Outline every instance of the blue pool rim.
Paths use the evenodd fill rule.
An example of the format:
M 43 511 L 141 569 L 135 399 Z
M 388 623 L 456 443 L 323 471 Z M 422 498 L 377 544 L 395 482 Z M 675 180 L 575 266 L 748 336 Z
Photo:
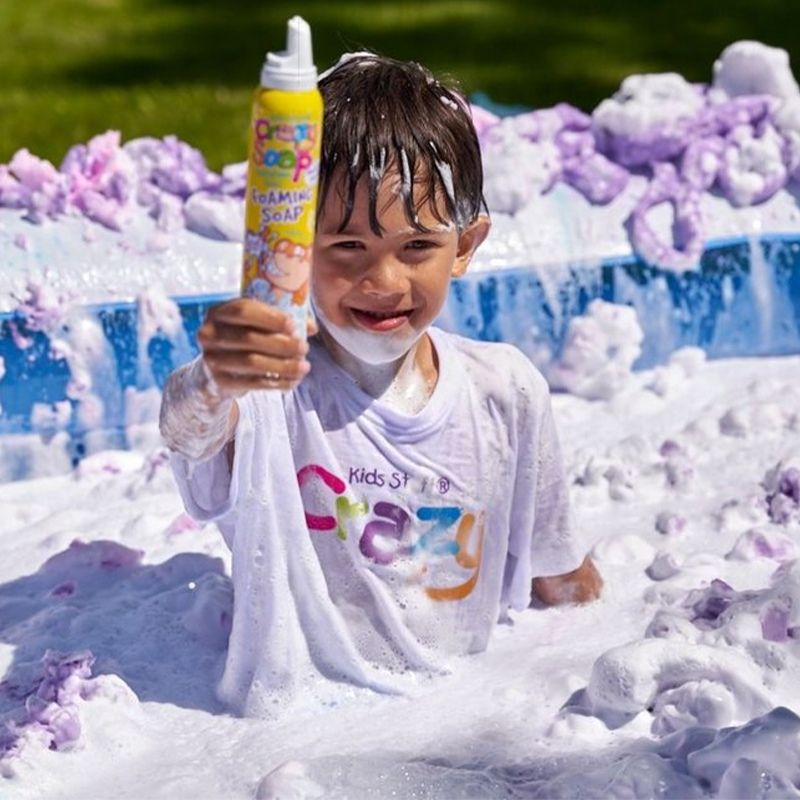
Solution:
M 555 293 L 537 277 L 548 272 L 547 266 L 521 266 L 469 273 L 454 281 L 438 325 L 478 340 L 513 342 L 543 370 L 562 348 L 572 318 L 583 314 L 594 298 L 634 306 L 645 335 L 637 369 L 664 362 L 674 350 L 686 346 L 702 347 L 711 358 L 780 355 L 800 352 L 800 233 L 773 233 L 752 237 L 725 237 L 708 242 L 698 270 L 678 273 L 649 265 L 633 254 L 554 266 L 551 274 L 561 276 Z M 94 389 L 106 404 L 104 427 L 120 432 L 119 441 L 124 444 L 124 404 L 120 394 L 130 387 L 140 390 L 162 387 L 170 371 L 180 364 L 179 352 L 165 336 L 156 336 L 147 345 L 144 365 L 137 336 L 136 301 L 112 301 L 84 306 L 85 313 L 98 320 L 113 351 L 116 371 L 108 386 L 96 385 Z M 42 333 L 28 333 L 34 344 L 24 351 L 15 347 L 9 325 L 23 322 L 16 313 L 0 313 L 0 353 L 7 371 L 0 383 L 0 436 L 32 432 L 31 414 L 35 404 L 63 402 L 69 376 L 66 362 L 51 357 L 48 338 Z M 208 307 L 235 296 L 231 293 L 173 296 L 179 308 L 192 354 L 196 352 L 195 337 Z M 754 246 L 760 247 L 768 285 L 755 286 L 751 277 Z M 66 429 L 73 437 L 85 434 L 73 413 Z M 769 308 L 763 307 L 765 290 L 769 295 Z

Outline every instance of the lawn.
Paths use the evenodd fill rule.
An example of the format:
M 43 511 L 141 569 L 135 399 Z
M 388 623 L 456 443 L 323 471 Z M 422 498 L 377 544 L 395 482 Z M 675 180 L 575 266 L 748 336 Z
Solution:
M 317 65 L 328 66 L 343 50 L 367 48 L 402 59 L 413 59 L 458 78 L 466 92 L 482 91 L 498 102 L 540 108 L 564 99 L 588 110 L 615 90 L 623 76 L 636 72 L 677 70 L 691 80 L 709 80 L 713 61 L 727 43 L 749 37 L 788 49 L 800 74 L 800 3 L 795 0 L 728 0 L 723 4 L 699 0 L 565 0 L 558 2 L 499 0 L 429 0 L 425 2 L 326 2 L 303 0 L 287 5 L 258 0 L 25 0 L 0 0 L 0 164 L 22 145 L 58 163 L 69 145 L 112 127 L 121 130 L 124 138 L 175 133 L 202 149 L 213 167 L 243 159 L 250 94 L 266 50 L 283 47 L 286 17 L 299 12 L 312 24 Z

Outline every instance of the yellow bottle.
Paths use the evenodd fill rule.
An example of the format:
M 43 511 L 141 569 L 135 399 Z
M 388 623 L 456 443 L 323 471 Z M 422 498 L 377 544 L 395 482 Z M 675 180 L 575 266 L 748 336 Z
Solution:
M 310 26 L 301 17 L 295 16 L 288 21 L 286 52 L 268 53 L 261 75 L 261 85 L 255 92 L 251 119 L 245 218 L 246 225 L 243 256 L 242 295 L 259 299 L 290 314 L 294 320 L 296 335 L 305 338 L 312 247 L 314 238 L 323 107 L 312 55 Z

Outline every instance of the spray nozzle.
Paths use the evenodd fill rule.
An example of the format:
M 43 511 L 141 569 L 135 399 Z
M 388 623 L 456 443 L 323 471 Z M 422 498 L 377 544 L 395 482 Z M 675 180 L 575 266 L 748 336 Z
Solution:
M 317 81 L 317 72 L 313 60 L 310 26 L 301 16 L 294 16 L 287 22 L 287 37 L 286 50 L 278 53 L 268 52 L 261 74 L 261 83 L 263 87 L 294 91 L 302 91 L 315 88 Z

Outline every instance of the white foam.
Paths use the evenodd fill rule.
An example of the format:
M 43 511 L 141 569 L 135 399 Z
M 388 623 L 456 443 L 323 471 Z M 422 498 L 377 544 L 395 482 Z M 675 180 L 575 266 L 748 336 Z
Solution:
M 213 698 L 228 599 L 229 552 L 214 526 L 187 526 L 168 468 L 159 455 L 103 453 L 89 460 L 80 474 L 0 485 L 0 555 L 3 637 L 18 636 L 16 649 L 35 662 L 70 612 L 69 641 L 90 645 L 104 669 L 120 674 L 145 704 L 88 700 L 80 706 L 83 743 L 69 754 L 44 750 L 34 737 L 16 764 L 15 793 L 25 799 L 43 791 L 56 800 L 77 796 L 89 780 L 94 793 L 119 797 L 252 796 L 265 777 L 290 760 L 302 763 L 304 780 L 323 788 L 326 797 L 387 795 L 406 800 L 425 791 L 440 796 L 504 796 L 524 785 L 544 796 L 604 795 L 610 786 L 633 795 L 671 785 L 679 797 L 703 796 L 701 777 L 729 794 L 747 790 L 754 771 L 742 759 L 758 763 L 776 787 L 792 784 L 792 725 L 757 715 L 780 704 L 800 712 L 796 694 L 798 667 L 795 640 L 786 632 L 800 623 L 800 573 L 780 558 L 760 556 L 755 545 L 726 558 L 744 534 L 757 528 L 776 547 L 800 533 L 797 522 L 770 524 L 763 504 L 800 451 L 800 431 L 790 425 L 800 374 L 800 358 L 704 362 L 688 353 L 675 360 L 690 363 L 684 392 L 642 405 L 652 373 L 632 374 L 626 393 L 606 401 L 556 394 L 553 404 L 570 475 L 594 457 L 597 482 L 575 483 L 571 489 L 576 525 L 595 544 L 606 586 L 597 605 L 529 610 L 498 626 L 488 652 L 455 662 L 452 675 L 424 681 L 406 701 L 330 695 L 323 704 L 308 696 L 308 715 L 289 716 L 279 724 L 237 719 L 221 713 Z M 48 599 L 45 560 L 66 551 L 76 534 L 87 540 L 109 539 L 146 552 L 141 569 L 130 574 L 76 565 L 75 556 L 62 557 L 62 568 L 82 588 L 68 603 Z M 717 577 L 734 587 L 732 601 L 717 618 L 693 623 L 691 607 Z M 746 403 L 751 437 L 724 436 L 716 425 L 725 410 Z M 688 526 L 678 535 L 663 535 L 653 525 L 662 510 L 683 516 Z M 695 477 L 683 485 L 669 482 L 666 467 L 690 461 Z M 615 481 L 631 486 L 634 501 L 614 499 L 608 490 Z M 780 409 L 780 428 L 756 412 L 769 404 Z M 63 442 L 56 434 L 49 450 L 30 457 L 52 459 Z M 7 627 L 26 608 L 36 612 L 20 627 Z M 783 761 L 768 760 L 771 736 Z M 603 749 L 608 746 L 617 753 L 612 772 Z M 714 758 L 699 758 L 712 745 Z
M 705 102 L 692 85 L 677 73 L 634 75 L 625 78 L 614 96 L 601 102 L 592 114 L 593 124 L 598 130 L 606 130 L 617 135 L 639 135 L 662 128 L 668 128 L 695 116 Z
M 640 355 L 643 336 L 635 310 L 628 306 L 611 304 L 601 300 L 593 300 L 584 315 L 570 320 L 566 340 L 560 359 L 552 365 L 548 374 L 551 385 L 589 399 L 608 399 L 623 389 L 629 381 L 633 364 Z
M 713 86 L 731 97 L 744 95 L 767 94 L 786 99 L 800 96 L 800 89 L 791 71 L 788 53 L 783 49 L 768 46 L 756 41 L 739 41 L 726 48 L 713 66 Z

